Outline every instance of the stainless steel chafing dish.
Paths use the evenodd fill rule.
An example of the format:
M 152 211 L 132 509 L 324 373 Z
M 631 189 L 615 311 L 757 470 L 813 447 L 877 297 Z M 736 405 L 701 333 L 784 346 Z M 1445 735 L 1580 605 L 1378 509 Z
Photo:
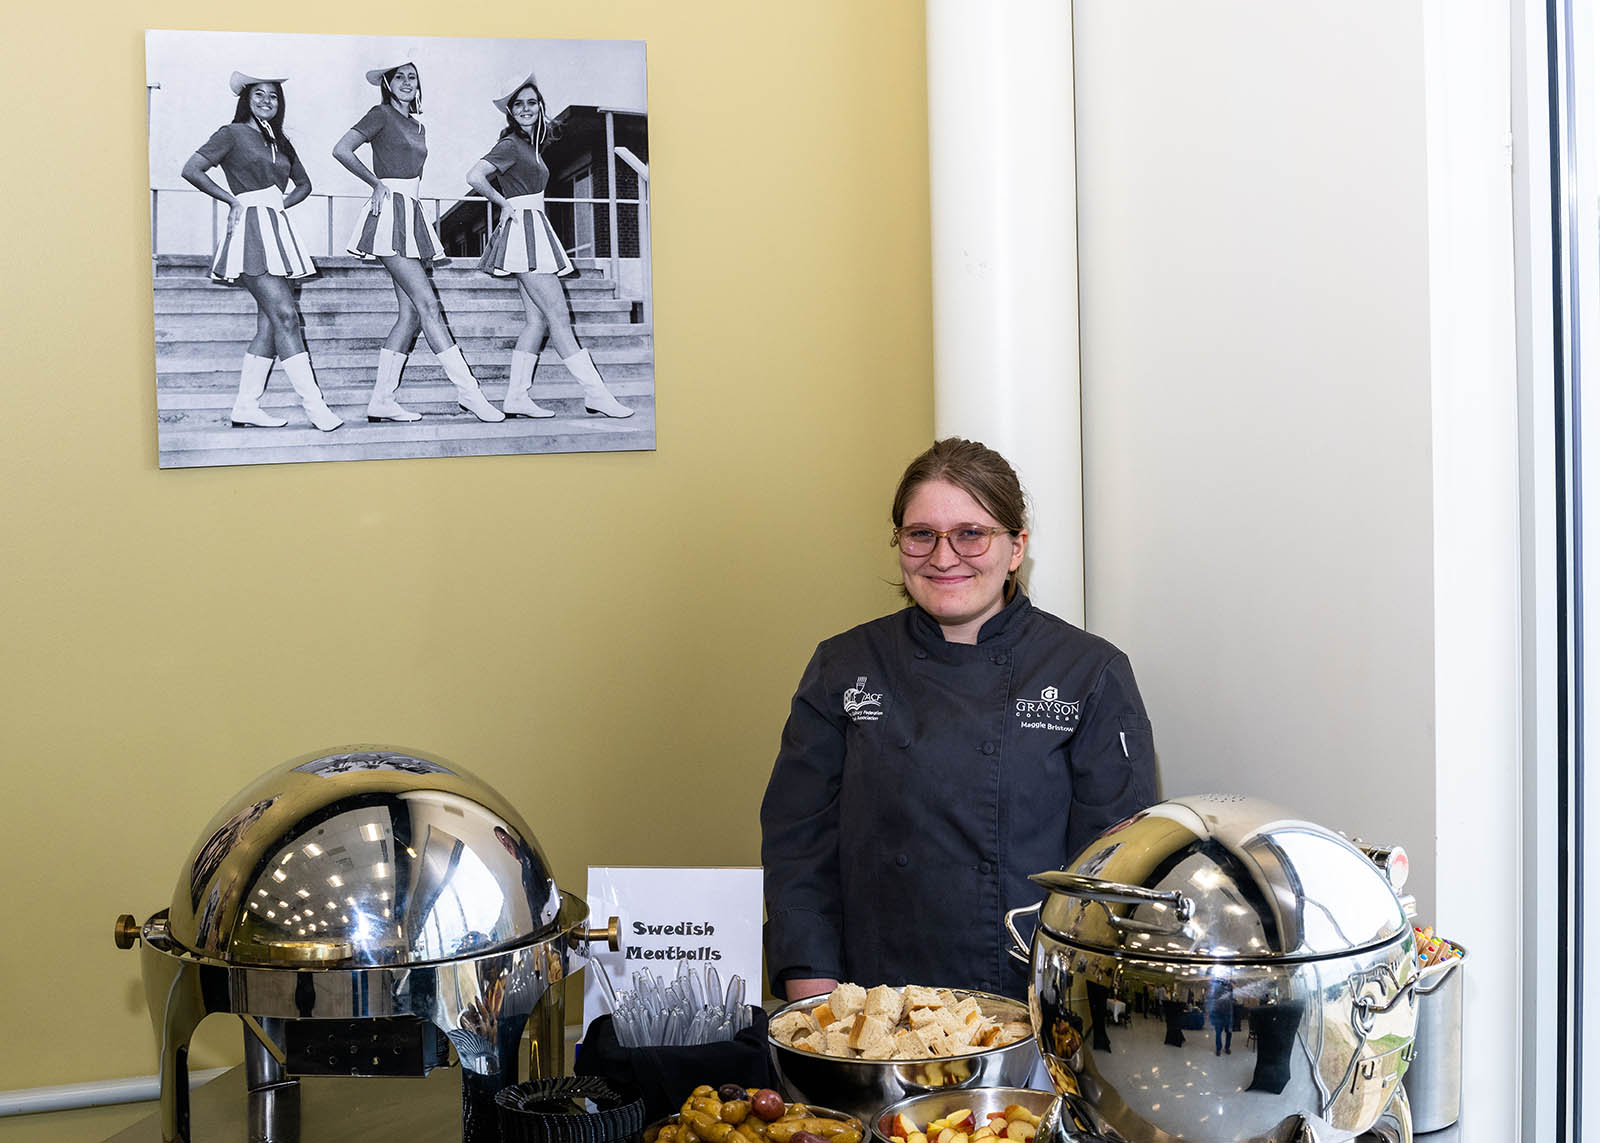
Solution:
M 1414 933 L 1392 882 L 1404 864 L 1402 850 L 1363 851 L 1342 836 L 1255 798 L 1203 794 L 1163 802 L 1109 829 L 1085 849 L 1070 870 L 1041 873 L 1032 879 L 1048 890 L 1029 951 L 1008 916 L 1017 956 L 1030 964 L 1030 1016 L 1047 1068 L 1062 1099 L 1039 1134 L 1069 1140 L 1331 1143 L 1376 1130 L 1391 1140 L 1409 1143 L 1413 1131 L 1401 1079 L 1412 1056 L 1419 973 Z
M 615 949 L 620 925 L 591 931 L 585 902 L 558 889 L 540 846 L 525 822 L 497 793 L 456 765 L 429 754 L 380 746 L 353 746 L 307 755 L 274 768 L 234 797 L 205 828 L 183 866 L 170 905 L 140 924 L 129 914 L 117 919 L 116 942 L 125 949 L 140 944 L 143 983 L 160 1050 L 162 1134 L 169 1143 L 190 1140 L 187 1055 L 194 1028 L 211 1013 L 233 1013 L 243 1020 L 251 1140 L 294 1140 L 297 1136 L 297 1075 L 423 1075 L 455 1056 L 463 1070 L 464 1117 L 494 1116 L 493 1093 L 518 1081 L 518 1046 L 525 1028 L 531 1030 L 531 1074 L 559 1075 L 564 1059 L 563 979 L 581 967 L 590 941 L 606 938 Z

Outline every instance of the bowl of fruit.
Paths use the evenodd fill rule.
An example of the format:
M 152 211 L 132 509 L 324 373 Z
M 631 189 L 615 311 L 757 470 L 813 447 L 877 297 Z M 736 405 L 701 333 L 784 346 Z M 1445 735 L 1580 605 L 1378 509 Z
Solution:
M 925 1093 L 905 1099 L 882 1110 L 873 1121 L 874 1143 L 1033 1143 L 1040 1121 L 1057 1097 L 1056 1092 L 1010 1087 L 989 1087 Z

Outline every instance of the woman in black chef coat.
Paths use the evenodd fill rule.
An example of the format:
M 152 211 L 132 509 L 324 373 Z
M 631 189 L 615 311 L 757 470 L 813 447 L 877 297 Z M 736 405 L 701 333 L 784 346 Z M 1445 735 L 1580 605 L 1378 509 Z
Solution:
M 1028 541 L 1024 496 L 1015 472 L 1003 457 L 979 443 L 952 438 L 937 442 L 906 468 L 890 513 L 908 607 L 820 644 L 801 678 L 761 810 L 766 907 L 765 947 L 774 993 L 791 999 L 828 991 L 839 981 L 960 987 L 1025 996 L 1026 972 L 1008 955 L 1003 913 L 1041 898 L 1029 874 L 1062 867 L 1105 828 L 1155 801 L 1153 737 L 1127 657 L 1107 642 L 1031 605 L 1016 578 Z

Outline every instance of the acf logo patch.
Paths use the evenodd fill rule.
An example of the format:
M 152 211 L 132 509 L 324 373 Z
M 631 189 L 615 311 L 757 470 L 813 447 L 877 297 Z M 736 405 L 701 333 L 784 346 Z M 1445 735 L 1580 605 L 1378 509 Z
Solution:
M 867 676 L 858 676 L 855 686 L 846 689 L 843 695 L 843 712 L 856 723 L 873 722 L 881 719 L 883 713 L 882 706 L 882 692 L 868 692 L 867 687 Z
M 1014 708 L 1019 728 L 1071 733 L 1076 729 L 1081 711 L 1081 700 L 1062 700 L 1057 686 L 1051 685 L 1043 688 L 1038 699 L 1017 699 Z

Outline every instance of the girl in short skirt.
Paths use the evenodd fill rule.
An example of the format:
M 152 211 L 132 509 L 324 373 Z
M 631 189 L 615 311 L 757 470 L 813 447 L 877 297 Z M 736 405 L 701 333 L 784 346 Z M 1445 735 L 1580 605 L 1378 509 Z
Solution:
M 406 359 L 421 331 L 457 392 L 458 405 L 484 422 L 503 421 L 504 415 L 487 401 L 446 325 L 442 308 L 423 263 L 446 258 L 437 234 L 425 216 L 417 193 L 427 152 L 425 129 L 416 117 L 423 103 L 420 76 L 411 52 L 403 60 L 365 72 L 367 81 L 380 89 L 382 97 L 339 141 L 331 153 L 343 166 L 372 188 L 372 196 L 352 235 L 347 249 L 363 259 L 379 259 L 391 275 L 399 308 L 397 319 L 379 351 L 376 380 L 367 411 L 369 421 L 416 421 L 421 415 L 400 405 L 396 396 Z M 365 143 L 371 150 L 370 169 L 354 152 Z
M 285 101 L 281 85 L 285 77 L 255 77 L 234 71 L 228 85 L 238 100 L 232 122 L 218 129 L 184 165 L 181 176 L 199 190 L 229 206 L 227 228 L 211 263 L 212 280 L 243 285 L 258 305 L 256 332 L 246 351 L 230 422 L 237 427 L 284 427 L 288 422 L 263 410 L 260 404 L 276 354 L 313 426 L 325 432 L 339 428 L 343 422 L 323 401 L 302 336 L 296 294 L 289 282 L 316 272 L 285 211 L 311 194 L 311 184 L 283 128 Z M 228 185 L 226 190 L 207 174 L 219 166 Z
M 560 279 L 577 273 L 543 210 L 548 172 L 540 154 L 550 133 L 544 101 L 532 73 L 509 84 L 506 93 L 492 102 L 507 118 L 498 142 L 466 175 L 469 185 L 501 209 L 501 219 L 477 268 L 498 277 L 514 276 L 519 283 L 527 318 L 513 351 L 510 376 L 503 406 L 506 415 L 538 418 L 556 415 L 533 401 L 530 392 L 540 344 L 547 334 L 566 368 L 581 383 L 586 411 L 622 419 L 635 411 L 619 403 L 606 387 L 587 349 L 580 348 L 572 329 L 565 292 Z

